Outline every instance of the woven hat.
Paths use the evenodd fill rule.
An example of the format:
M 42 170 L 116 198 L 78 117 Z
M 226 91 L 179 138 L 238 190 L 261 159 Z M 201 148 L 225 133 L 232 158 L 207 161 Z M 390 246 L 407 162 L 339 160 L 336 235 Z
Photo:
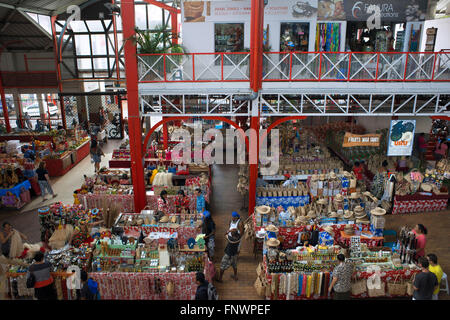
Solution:
M 320 174 L 319 179 L 320 180 L 325 180 L 325 174 Z
M 344 171 L 343 175 L 344 175 L 345 178 L 352 178 L 352 176 L 348 171 Z
M 354 209 L 355 214 L 361 213 L 364 212 L 364 208 L 363 208 L 360 206 L 356 206 Z
M 279 231 L 279 229 L 275 226 L 271 224 L 272 225 L 270 225 L 265 229 L 270 232 L 275 232 L 275 233 Z
M 338 212 L 331 212 L 329 216 L 331 218 L 337 218 L 340 216 L 336 213 Z
M 331 226 L 327 226 L 323 228 L 323 230 L 330 234 L 333 238 L 334 236 L 335 235 L 332 227 Z
M 360 195 L 359 193 L 355 192 L 351 193 L 351 194 L 350 198 L 353 199 L 358 199 Z
M 337 177 L 338 176 L 334 173 L 336 172 L 331 172 L 329 175 L 330 179 L 336 179 Z
M 317 181 L 318 179 L 319 178 L 317 174 L 313 174 L 311 178 L 311 181 Z
M 321 198 L 323 199 L 320 199 L 316 202 L 321 205 L 325 205 L 329 203 L 328 202 L 327 199 Z
M 353 217 L 353 212 L 348 210 L 346 210 L 344 214 L 344 218 L 347 219 L 349 219 Z
M 420 189 L 426 192 L 431 192 L 433 190 L 433 186 L 431 184 L 427 183 L 422 183 L 420 187 L 422 188 Z
M 280 241 L 279 240 L 274 238 L 271 238 L 266 242 L 267 246 L 272 247 L 278 247 L 280 245 Z
M 348 235 L 354 235 L 355 233 L 353 226 L 349 224 L 347 224 L 344 228 L 344 232 Z
M 262 205 L 264 206 L 259 206 L 255 207 L 255 209 L 257 213 L 265 215 L 270 213 L 271 208 L 268 206 Z
M 356 223 L 359 224 L 369 224 L 370 222 L 369 220 L 365 219 L 356 219 Z
M 166 215 L 162 217 L 159 222 L 162 223 L 167 223 L 169 220 L 169 216 Z
M 370 212 L 372 215 L 381 216 L 386 214 L 386 210 L 382 208 L 378 207 L 370 211 Z
M 367 191 L 362 194 L 368 197 L 372 197 L 372 194 L 368 191 Z
M 335 202 L 343 202 L 344 200 L 344 196 L 341 194 L 337 194 L 334 199 Z
M 312 210 L 310 210 L 307 215 L 306 217 L 309 218 L 316 218 L 317 216 L 316 212 Z

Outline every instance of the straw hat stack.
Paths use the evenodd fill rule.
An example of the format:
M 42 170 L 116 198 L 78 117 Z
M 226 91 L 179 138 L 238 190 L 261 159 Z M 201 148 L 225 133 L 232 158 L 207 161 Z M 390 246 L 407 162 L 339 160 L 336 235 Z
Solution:
M 311 210 L 310 210 L 307 215 L 306 218 L 310 218 L 313 219 L 317 217 L 317 215 L 315 211 Z
M 336 172 L 332 172 L 329 174 L 329 178 L 332 179 L 336 179 L 337 177 L 338 176 L 334 173 Z
M 348 220 L 354 220 L 355 218 L 353 212 L 354 211 L 345 210 L 344 215 L 343 217 Z
M 307 224 L 309 219 L 308 218 L 307 216 L 299 216 L 295 221 L 295 226 L 307 225 L 305 224 Z
M 338 218 L 339 217 L 337 213 L 338 212 L 332 212 L 329 214 L 329 218 Z
M 277 227 L 271 224 L 272 225 L 269 225 L 266 229 L 267 231 L 277 233 L 279 230 Z
M 342 194 L 337 194 L 334 198 L 334 202 L 338 203 L 339 204 L 343 202 L 344 200 L 344 198 Z
M 361 223 L 366 224 L 370 223 L 365 212 L 364 208 L 360 207 L 362 206 L 358 206 L 354 208 L 355 217 L 356 219 L 356 223 Z
M 386 210 L 382 208 L 378 207 L 370 211 L 371 215 L 376 216 L 382 216 L 386 214 Z
M 318 175 L 317 174 L 313 174 L 311 178 L 311 181 L 318 181 L 319 179 Z
M 323 228 L 325 232 L 326 231 L 328 233 L 334 238 L 335 234 L 332 227 L 331 226 L 327 226 Z
M 350 235 L 350 236 L 355 234 L 355 232 L 353 226 L 354 225 L 348 224 L 344 227 L 344 230 L 345 234 Z

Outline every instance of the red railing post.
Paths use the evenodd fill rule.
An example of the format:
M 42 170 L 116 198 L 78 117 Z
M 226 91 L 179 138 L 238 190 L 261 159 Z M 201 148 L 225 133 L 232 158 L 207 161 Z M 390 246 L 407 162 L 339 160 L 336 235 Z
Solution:
M 434 55 L 435 57 L 434 58 L 433 67 L 431 81 L 434 81 L 434 77 L 436 64 L 437 58 L 437 52 L 435 52 Z
M 292 72 L 293 66 L 292 62 L 293 60 L 292 56 L 292 52 L 288 53 L 290 54 L 289 60 L 290 58 L 289 67 L 290 65 L 289 72 L 289 81 L 293 80 L 292 79 Z
M 319 52 L 319 74 L 318 81 L 322 80 L 321 79 L 322 62 L 322 52 Z
M 406 76 L 408 63 L 409 53 L 406 53 L 406 57 L 405 64 L 404 74 L 403 81 L 405 81 L 406 80 Z
M 223 75 L 224 77 L 224 57 L 222 52 L 221 54 L 221 78 L 222 82 L 224 80 Z
M 347 81 L 350 81 L 351 68 L 351 64 L 352 52 L 349 52 L 349 59 L 348 68 Z
M 379 64 L 380 53 L 378 51 L 377 56 L 376 69 L 375 80 L 377 83 L 378 78 Z
M 167 82 L 166 73 L 166 54 L 163 54 L 163 67 L 164 77 L 164 81 Z
M 192 53 L 192 62 L 193 74 L 192 72 L 193 76 L 193 81 L 195 81 L 195 55 L 196 54 Z

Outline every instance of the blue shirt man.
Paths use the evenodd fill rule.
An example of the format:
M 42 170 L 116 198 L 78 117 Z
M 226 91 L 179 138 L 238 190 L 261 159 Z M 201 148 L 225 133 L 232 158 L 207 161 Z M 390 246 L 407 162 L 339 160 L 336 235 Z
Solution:
M 196 209 L 198 213 L 202 213 L 206 208 L 206 202 L 204 197 L 202 194 L 202 193 L 201 189 L 196 189 L 197 194 Z

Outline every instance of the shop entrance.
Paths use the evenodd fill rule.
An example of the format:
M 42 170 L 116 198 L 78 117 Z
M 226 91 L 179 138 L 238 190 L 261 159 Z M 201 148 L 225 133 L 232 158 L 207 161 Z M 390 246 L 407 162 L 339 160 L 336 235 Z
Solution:
M 72 128 L 78 124 L 92 135 L 94 131 L 100 130 L 104 132 L 108 139 L 123 139 L 124 135 L 123 116 L 122 104 L 125 99 L 125 94 L 122 92 L 96 92 L 92 93 L 64 93 L 60 94 L 60 99 L 63 99 L 66 116 L 66 120 L 67 128 Z

